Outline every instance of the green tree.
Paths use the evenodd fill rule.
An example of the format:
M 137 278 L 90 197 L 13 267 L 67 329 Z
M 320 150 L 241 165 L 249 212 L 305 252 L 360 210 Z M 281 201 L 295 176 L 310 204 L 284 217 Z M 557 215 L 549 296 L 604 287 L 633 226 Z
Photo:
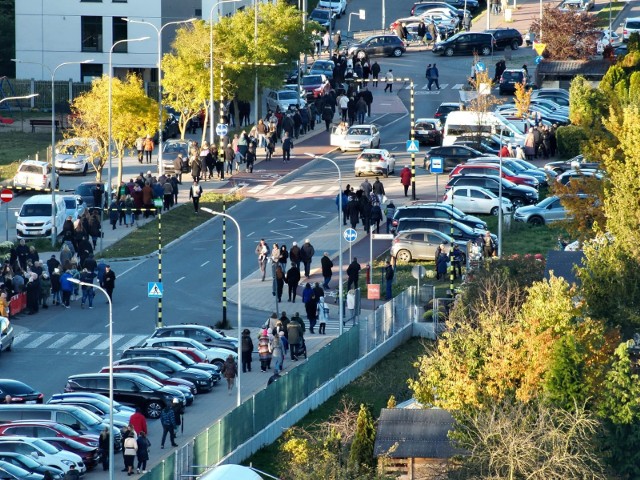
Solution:
M 548 400 L 558 407 L 569 411 L 576 404 L 585 404 L 589 396 L 588 385 L 585 381 L 585 364 L 587 360 L 581 345 L 577 343 L 576 338 L 570 333 L 560 338 L 555 344 L 551 356 L 549 369 L 545 375 L 544 388 Z
M 141 79 L 134 75 L 129 75 L 124 81 L 117 78 L 112 78 L 112 136 L 113 148 L 112 153 L 118 160 L 117 186 L 122 183 L 122 164 L 126 149 L 134 146 L 137 137 L 148 134 L 153 135 L 157 129 L 157 119 L 158 105 L 156 101 L 145 95 Z M 100 146 L 99 155 L 90 160 L 96 171 L 96 180 L 101 181 L 103 168 L 108 161 L 109 129 L 109 118 L 108 114 L 109 98 L 108 94 L 109 84 L 109 77 L 105 75 L 93 82 L 91 90 L 83 93 L 76 97 L 71 107 L 72 114 L 71 129 L 68 136 L 90 138 L 96 139 Z
M 571 107 L 569 116 L 570 120 L 573 125 L 581 126 L 587 129 L 601 129 L 602 124 L 601 119 L 608 114 L 609 101 L 606 95 L 600 90 L 592 87 L 590 83 L 582 76 L 576 76 L 572 82 L 569 90 Z
M 373 454 L 374 450 L 375 436 L 375 428 L 373 419 L 367 405 L 361 404 L 357 420 L 357 424 L 354 438 L 350 448 L 349 464 L 352 469 L 357 472 L 363 471 L 369 471 L 375 468 L 375 459 Z

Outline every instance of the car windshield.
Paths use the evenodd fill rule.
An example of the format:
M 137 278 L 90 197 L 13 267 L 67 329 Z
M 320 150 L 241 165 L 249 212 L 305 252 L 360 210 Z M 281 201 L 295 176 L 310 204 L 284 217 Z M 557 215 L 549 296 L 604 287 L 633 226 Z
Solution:
M 42 174 L 43 170 L 41 166 L 37 165 L 29 164 L 21 164 L 18 171 L 21 173 L 31 173 Z
M 308 76 L 302 78 L 302 84 L 305 86 L 314 85 L 318 85 L 323 83 L 322 77 L 319 75 L 308 75 Z
M 177 153 L 188 154 L 188 147 L 186 142 L 176 143 L 171 142 L 173 143 L 165 143 L 163 150 L 163 152 L 168 153 Z
M 64 199 L 65 205 L 67 209 L 75 209 L 77 205 L 77 203 L 75 199 Z
M 54 455 L 60 451 L 60 450 L 44 440 L 36 439 L 34 440 L 33 440 L 32 444 L 37 447 L 41 450 L 50 455 Z
M 282 100 L 295 100 L 299 97 L 298 96 L 295 91 L 283 90 L 285 91 L 280 91 L 278 94 L 279 99 Z
M 28 455 L 17 455 L 15 458 L 19 461 L 25 466 L 30 469 L 40 468 L 43 465 Z
M 19 479 L 23 478 L 27 478 L 31 473 L 24 469 L 9 462 L 5 462 L 2 466 L 2 469 Z M 36 467 L 40 466 L 36 463 Z
M 554 196 L 551 196 L 546 198 L 537 204 L 536 206 L 540 208 L 545 208 L 550 204 L 557 200 L 558 197 Z
M 382 160 L 382 156 L 378 154 L 368 153 L 364 154 L 361 154 L 358 158 L 358 160 L 372 162 L 377 162 Z
M 63 145 L 59 145 L 57 149 L 58 153 L 64 154 L 73 155 L 77 153 L 81 153 L 81 149 L 80 146 L 71 144 L 61 144 Z
M 93 449 L 75 440 L 67 438 L 59 437 L 54 438 L 47 438 L 43 439 L 48 442 L 61 444 L 74 450 L 83 451 L 88 451 Z
M 23 206 L 20 212 L 20 217 L 36 217 L 51 216 L 51 204 L 32 204 L 28 205 L 23 205 Z
M 625 28 L 630 29 L 640 29 L 640 21 L 628 21 L 625 26 Z
M 87 196 L 91 196 L 93 191 L 95 187 L 94 185 L 80 185 L 78 186 L 77 186 L 74 192 L 76 195 Z
M 79 433 L 66 425 L 62 424 L 57 424 L 55 427 L 56 430 L 68 436 L 77 436 L 78 434 Z
M 329 10 L 314 10 L 312 13 L 311 17 L 312 19 L 316 19 L 327 20 L 329 17 Z
M 502 75 L 504 79 L 505 80 L 509 81 L 522 82 L 523 76 L 523 72 L 511 72 L 507 71 L 502 74 Z
M 350 135 L 360 135 L 367 136 L 371 135 L 371 129 L 369 128 L 357 127 L 350 127 L 347 134 Z
M 137 383 L 141 384 L 151 390 L 155 390 L 159 388 L 162 388 L 162 384 L 148 377 L 143 376 L 139 376 L 135 379 Z
M 89 426 L 93 426 L 101 424 L 103 420 L 99 417 L 91 412 L 83 409 L 78 409 L 74 412 L 78 419 Z
M 316 61 L 313 65 L 311 69 L 316 71 L 320 71 L 331 70 L 331 64 L 327 62 L 320 61 Z
M 170 378 L 170 377 L 162 372 L 155 369 L 151 369 L 154 371 L 150 372 L 148 372 L 154 376 L 152 377 L 155 377 L 161 380 L 166 380 Z M 147 372 L 140 372 L 142 374 Z
M 421 122 L 423 123 L 418 123 L 416 124 L 414 129 L 417 130 L 433 130 L 436 128 L 434 123 L 428 122 Z

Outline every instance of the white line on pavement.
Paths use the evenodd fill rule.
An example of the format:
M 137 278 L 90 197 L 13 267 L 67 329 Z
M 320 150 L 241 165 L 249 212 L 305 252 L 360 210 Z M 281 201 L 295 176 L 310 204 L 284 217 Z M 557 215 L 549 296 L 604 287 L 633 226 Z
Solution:
M 139 305 L 138 305 L 134 306 L 134 307 L 130 309 L 130 311 L 134 311 L 139 308 Z
M 250 237 L 256 232 L 252 232 L 248 234 L 247 233 L 246 237 Z
M 84 348 L 91 343 L 98 339 L 102 335 L 94 334 L 92 335 L 88 335 L 83 338 L 83 339 L 71 346 L 71 349 L 79 350 Z
M 102 350 L 108 348 L 109 344 L 109 339 L 108 339 L 93 347 L 96 350 Z M 114 344 L 120 340 L 124 337 L 124 335 L 116 334 L 117 335 L 113 335 L 113 342 Z M 137 305 L 134 309 L 138 308 Z
M 211 262 L 209 261 L 207 261 L 202 264 L 199 266 L 203 267 L 209 263 Z
M 272 218 L 268 223 L 270 224 L 276 220 L 276 218 Z
M 184 277 L 181 277 L 174 282 L 177 283 L 178 283 L 184 279 L 186 277 L 182 276 Z
M 293 206 L 288 209 L 291 210 L 292 210 L 296 208 L 296 205 L 293 205 Z

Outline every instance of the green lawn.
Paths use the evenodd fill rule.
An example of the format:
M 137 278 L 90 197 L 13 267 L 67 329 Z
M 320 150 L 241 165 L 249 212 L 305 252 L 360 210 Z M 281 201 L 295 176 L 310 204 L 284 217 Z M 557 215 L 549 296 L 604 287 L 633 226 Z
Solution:
M 558 236 L 565 235 L 564 231 L 554 226 L 533 226 L 517 222 L 512 222 L 510 229 L 503 225 L 503 255 L 506 256 L 514 254 L 534 254 L 539 253 L 546 256 L 546 253 L 556 247 Z M 497 226 L 498 222 L 497 217 L 482 217 L 486 221 L 491 232 L 497 234 L 498 230 Z
M 362 402 L 369 406 L 374 419 L 378 419 L 381 408 L 385 408 L 390 396 L 394 395 L 398 403 L 410 399 L 412 394 L 407 385 L 407 379 L 416 377 L 417 371 L 413 365 L 418 358 L 425 351 L 424 339 L 414 338 L 395 350 L 373 368 L 328 400 L 317 409 L 311 412 L 300 421 L 296 426 L 312 431 L 321 422 L 325 421 L 339 410 L 343 404 L 343 399 L 352 402 L 358 407 Z M 263 471 L 276 475 L 280 464 L 279 457 L 279 449 L 283 438 L 281 438 L 272 444 L 265 447 L 243 462 L 246 466 L 250 464 Z
M 158 249 L 158 220 L 155 219 L 135 230 L 99 254 L 99 258 L 119 258 L 146 255 L 151 253 Z M 210 214 L 205 212 L 195 213 L 192 205 L 188 203 L 179 206 L 162 215 L 162 244 L 166 245 L 212 218 Z M 222 195 L 209 192 L 203 195 L 199 207 L 206 207 L 219 212 L 222 208 Z M 239 196 L 231 195 L 226 198 L 227 208 L 240 200 Z
M 598 26 L 604 28 L 609 26 L 609 12 L 611 9 L 611 18 L 613 21 L 616 17 L 622 10 L 626 4 L 626 2 L 613 2 L 610 4 L 608 3 L 603 6 L 603 8 L 596 14 Z
M 0 130 L 0 181 L 5 181 L 11 179 L 15 175 L 19 161 L 29 158 L 34 159 L 37 152 L 40 159 L 44 161 L 47 157 L 47 149 L 51 144 L 51 133 L 41 129 L 32 134 L 27 122 L 25 127 L 29 132 L 9 131 Z M 1 111 L 0 115 L 5 116 Z

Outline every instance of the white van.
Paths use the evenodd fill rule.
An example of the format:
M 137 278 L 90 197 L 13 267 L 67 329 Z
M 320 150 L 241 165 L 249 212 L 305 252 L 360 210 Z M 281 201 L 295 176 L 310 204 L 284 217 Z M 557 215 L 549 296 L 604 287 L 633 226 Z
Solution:
M 206 473 L 199 477 L 200 480 L 262 480 L 263 477 L 250 468 L 245 466 L 230 464 L 225 465 L 221 465 Z
M 525 138 L 524 122 L 512 120 L 494 112 L 458 111 L 452 111 L 447 117 L 444 128 L 443 140 L 442 145 L 445 146 L 452 145 L 458 137 L 468 135 L 466 136 L 477 134 L 489 136 L 493 134 L 498 135 L 502 135 L 505 143 L 519 144 L 523 146 Z
M 16 213 L 17 219 L 16 229 L 18 238 L 35 238 L 51 236 L 52 228 L 52 195 L 36 195 L 27 199 L 23 204 L 19 212 Z M 66 218 L 66 204 L 62 195 L 56 195 L 55 200 L 55 228 L 58 235 L 62 233 L 62 229 Z

